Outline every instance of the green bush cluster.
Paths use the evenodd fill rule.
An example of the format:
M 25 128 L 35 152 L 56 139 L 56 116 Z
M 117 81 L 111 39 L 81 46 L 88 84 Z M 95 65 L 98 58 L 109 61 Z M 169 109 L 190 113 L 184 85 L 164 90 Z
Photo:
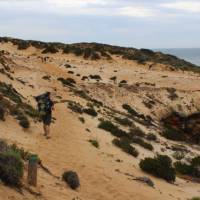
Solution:
M 68 103 L 68 108 L 72 110 L 72 111 L 77 113 L 82 114 L 83 112 L 82 106 L 80 104 L 76 102 L 71 101 L 69 102 Z
M 124 109 L 130 114 L 132 115 L 136 115 L 137 117 L 138 114 L 131 106 L 127 104 L 123 104 L 122 107 Z
M 74 84 L 76 84 L 76 81 L 74 79 L 70 78 L 65 79 L 61 77 L 56 80 L 60 81 L 63 85 L 63 86 L 67 86 L 74 87 Z
M 99 125 L 98 124 L 98 128 L 105 130 L 109 132 L 113 135 L 117 137 L 122 137 L 127 136 L 127 135 L 126 131 L 122 130 L 117 126 L 115 125 L 110 121 L 101 121 Z
M 137 144 L 141 146 L 146 149 L 150 150 L 151 151 L 154 149 L 152 145 L 151 144 L 146 142 L 141 138 L 137 137 L 133 137 L 131 140 L 132 142 Z
M 20 155 L 14 152 L 11 151 L 9 152 L 0 153 L 0 178 L 4 183 L 13 186 L 18 187 L 22 184 L 21 183 L 20 181 L 23 175 L 23 163 L 21 158 Z
M 113 144 L 120 148 L 125 152 L 135 157 L 137 157 L 139 154 L 137 150 L 132 146 L 131 145 L 131 140 L 130 142 L 129 138 L 123 137 L 119 139 L 117 139 L 117 138 L 113 140 Z
M 83 112 L 91 116 L 96 117 L 98 114 L 95 109 L 91 107 L 92 108 L 85 108 L 84 107 Z
M 54 54 L 58 52 L 58 49 L 53 46 L 54 45 L 49 45 L 49 46 L 45 48 L 42 52 L 42 54 L 44 54 L 49 53 Z
M 157 140 L 157 136 L 156 135 L 152 133 L 148 133 L 146 137 L 147 140 L 152 141 L 156 141 Z
M 94 147 L 99 148 L 99 142 L 98 141 L 94 139 L 90 139 L 89 141 Z
M 131 127 L 133 124 L 133 123 L 130 119 L 126 118 L 115 117 L 115 119 L 114 117 L 115 121 L 119 123 L 120 125 L 127 126 Z
M 184 132 L 183 132 L 180 130 L 173 128 L 172 126 L 166 125 L 164 128 L 164 130 L 161 135 L 166 138 L 170 140 L 179 141 L 184 141 L 186 140 L 186 136 L 185 136 Z
M 179 161 L 174 164 L 176 172 L 183 175 L 188 175 L 193 177 L 200 178 L 200 156 L 198 156 L 193 158 L 190 164 L 189 164 Z
M 171 158 L 165 155 L 158 155 L 157 157 L 153 158 L 146 158 L 142 160 L 141 160 L 139 165 L 142 170 L 146 172 L 156 176 L 164 179 L 169 182 L 174 182 L 176 177 L 175 174 L 175 170 L 172 166 L 172 162 Z

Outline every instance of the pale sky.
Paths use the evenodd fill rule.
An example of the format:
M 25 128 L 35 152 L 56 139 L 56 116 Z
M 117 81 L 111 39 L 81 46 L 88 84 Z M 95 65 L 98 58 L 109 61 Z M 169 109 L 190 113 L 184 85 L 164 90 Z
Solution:
M 0 0 L 0 36 L 8 36 L 26 39 L 71 43 L 78 42 L 98 42 L 124 46 L 128 46 L 140 48 L 180 48 L 185 47 L 187 48 L 200 47 L 200 0 Z

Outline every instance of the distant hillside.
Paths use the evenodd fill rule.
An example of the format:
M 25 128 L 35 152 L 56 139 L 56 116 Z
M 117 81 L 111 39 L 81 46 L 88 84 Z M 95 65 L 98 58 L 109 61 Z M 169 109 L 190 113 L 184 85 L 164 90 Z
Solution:
M 164 64 L 170 66 L 172 70 L 180 69 L 186 71 L 200 72 L 200 68 L 196 65 L 191 63 L 172 55 L 161 53 L 163 52 L 155 52 L 151 50 L 147 49 L 125 48 L 127 47 L 114 46 L 105 44 L 93 43 L 83 43 L 67 44 L 52 42 L 45 42 L 29 40 L 24 40 L 6 37 L 0 37 L 0 42 L 6 42 L 4 43 L 10 42 L 18 46 L 18 50 L 24 50 L 32 46 L 39 49 L 43 50 L 42 53 L 56 53 L 60 51 L 66 54 L 71 53 L 75 54 L 77 56 L 82 56 L 86 59 L 96 60 L 104 58 L 105 59 L 112 59 L 112 55 L 120 56 L 124 59 L 132 60 L 136 61 L 141 64 L 145 64 L 146 62 L 150 62 Z

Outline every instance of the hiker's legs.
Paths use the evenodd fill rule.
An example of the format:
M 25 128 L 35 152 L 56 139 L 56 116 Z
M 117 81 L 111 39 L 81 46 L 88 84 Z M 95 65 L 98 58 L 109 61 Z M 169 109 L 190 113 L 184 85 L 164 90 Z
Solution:
M 43 129 L 44 127 L 44 134 L 45 136 L 49 136 L 50 132 L 50 125 L 48 125 L 44 124 Z

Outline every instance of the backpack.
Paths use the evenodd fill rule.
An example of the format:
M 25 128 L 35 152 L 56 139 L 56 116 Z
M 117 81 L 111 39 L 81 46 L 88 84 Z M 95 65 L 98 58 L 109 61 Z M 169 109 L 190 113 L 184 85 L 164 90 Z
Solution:
M 40 95 L 36 97 L 35 98 L 37 102 L 38 110 L 41 117 L 45 115 L 47 112 L 51 111 L 51 102 L 47 96 L 46 97 L 46 93 L 41 95 Z

